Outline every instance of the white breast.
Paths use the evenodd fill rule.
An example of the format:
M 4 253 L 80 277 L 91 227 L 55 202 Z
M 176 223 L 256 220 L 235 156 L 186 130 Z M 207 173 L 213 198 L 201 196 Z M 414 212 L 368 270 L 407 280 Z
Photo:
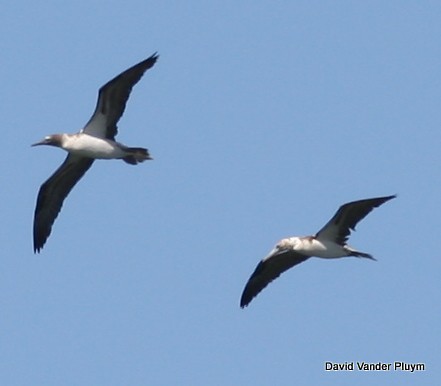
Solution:
M 83 133 L 66 137 L 63 142 L 63 148 L 69 152 L 75 154 L 96 159 L 117 159 L 122 157 L 126 154 L 117 143 L 111 140 L 98 138 L 87 134 Z

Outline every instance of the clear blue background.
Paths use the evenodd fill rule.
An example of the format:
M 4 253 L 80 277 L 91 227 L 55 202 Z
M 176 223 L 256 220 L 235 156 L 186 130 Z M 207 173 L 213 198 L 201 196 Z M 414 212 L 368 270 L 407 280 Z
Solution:
M 0 381 L 1 385 L 433 385 L 440 384 L 440 252 L 441 4 L 436 1 L 196 1 L 180 2 L 122 1 L 5 1 L 0 12 L 1 128 L 3 148 L 1 154 Z M 79 131 L 94 110 L 98 88 L 112 77 L 158 50 L 160 59 L 135 88 L 120 126 L 118 139 L 127 145 L 148 147 L 155 160 L 133 167 L 120 161 L 97 162 L 69 196 L 41 255 L 32 254 L 32 218 L 38 189 L 66 157 L 60 149 L 29 147 L 49 133 Z M 330 261 L 312 259 L 287 272 L 270 285 L 243 311 L 238 304 L 243 287 L 260 259 L 283 237 L 315 233 L 344 202 L 396 193 L 400 196 L 367 216 L 351 239 L 351 245 L 374 255 L 379 262 L 353 258 Z M 426 363 L 425 372 L 324 372 L 324 361 L 350 361 Z

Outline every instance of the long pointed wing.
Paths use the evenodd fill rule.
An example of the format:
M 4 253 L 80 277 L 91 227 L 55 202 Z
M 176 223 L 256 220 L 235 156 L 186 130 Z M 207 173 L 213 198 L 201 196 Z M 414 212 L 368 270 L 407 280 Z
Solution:
M 331 219 L 315 236 L 318 239 L 334 241 L 342 245 L 346 243 L 350 234 L 351 230 L 355 230 L 356 224 L 369 214 L 374 208 L 378 207 L 387 201 L 396 197 L 396 195 L 381 197 L 361 200 L 348 203 L 342 205 Z
M 82 131 L 88 134 L 101 138 L 114 139 L 117 133 L 117 123 L 123 114 L 130 94 L 133 87 L 141 78 L 145 72 L 153 66 L 157 60 L 158 56 L 156 53 L 145 60 L 135 65 L 123 72 L 100 88 L 96 108 L 91 118 Z
M 310 257 L 302 255 L 291 250 L 292 251 L 278 252 L 272 253 L 258 264 L 255 270 L 249 279 L 243 291 L 240 302 L 240 307 L 244 308 L 251 302 L 253 298 L 259 294 L 267 285 L 288 269 L 308 259 Z
M 70 155 L 69 154 L 63 163 L 45 183 L 40 187 L 38 195 L 34 216 L 33 236 L 34 238 L 34 253 L 40 252 L 51 232 L 52 226 L 60 211 L 64 200 L 75 185 L 78 182 L 93 163 L 93 159 Z

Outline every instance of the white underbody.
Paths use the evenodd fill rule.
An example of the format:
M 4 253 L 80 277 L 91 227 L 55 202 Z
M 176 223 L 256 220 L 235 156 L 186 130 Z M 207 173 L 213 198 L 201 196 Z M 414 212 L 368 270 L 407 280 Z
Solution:
M 326 241 L 316 239 L 306 238 L 301 238 L 302 247 L 299 250 L 300 253 L 310 256 L 314 256 L 324 258 L 335 258 L 348 256 L 348 251 L 345 247 L 338 244 L 334 242 L 326 240 Z
M 70 153 L 73 154 L 96 159 L 120 159 L 128 154 L 125 150 L 125 146 L 114 141 L 107 139 L 100 138 L 83 133 L 79 134 L 67 135 L 63 138 L 63 148 Z
M 332 241 L 326 240 L 321 240 L 311 237 L 291 237 L 282 240 L 277 244 L 276 248 L 272 251 L 268 257 L 278 250 L 292 250 L 306 256 L 312 257 L 329 258 L 337 258 L 349 256 L 353 249 L 346 245 L 342 246 Z

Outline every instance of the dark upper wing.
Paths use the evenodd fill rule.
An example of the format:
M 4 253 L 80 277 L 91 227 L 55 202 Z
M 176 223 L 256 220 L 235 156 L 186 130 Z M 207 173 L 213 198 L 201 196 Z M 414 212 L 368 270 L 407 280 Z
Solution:
M 308 257 L 293 251 L 286 251 L 277 253 L 277 252 L 262 260 L 257 266 L 255 270 L 249 279 L 243 291 L 240 302 L 240 306 L 243 308 L 247 306 L 255 296 L 257 296 L 267 285 L 281 274 L 290 268 L 308 259 Z
M 351 230 L 355 230 L 356 224 L 375 208 L 381 205 L 387 201 L 396 197 L 396 195 L 381 197 L 356 201 L 342 205 L 328 223 L 316 234 L 316 238 L 320 239 L 333 240 L 342 245 L 346 243 L 350 234 Z
M 90 120 L 82 131 L 100 138 L 105 138 L 113 140 L 117 133 L 117 123 L 123 114 L 130 94 L 133 87 L 141 78 L 145 72 L 153 66 L 159 56 L 155 53 L 147 59 L 137 64 L 123 72 L 100 88 L 96 108 Z
M 34 243 L 34 253 L 39 252 L 43 247 L 51 232 L 52 226 L 62 206 L 64 200 L 74 186 L 81 178 L 93 163 L 93 159 L 70 155 L 68 155 L 64 162 L 55 172 L 41 187 L 39 191 L 34 216 L 34 225 L 33 229 Z

